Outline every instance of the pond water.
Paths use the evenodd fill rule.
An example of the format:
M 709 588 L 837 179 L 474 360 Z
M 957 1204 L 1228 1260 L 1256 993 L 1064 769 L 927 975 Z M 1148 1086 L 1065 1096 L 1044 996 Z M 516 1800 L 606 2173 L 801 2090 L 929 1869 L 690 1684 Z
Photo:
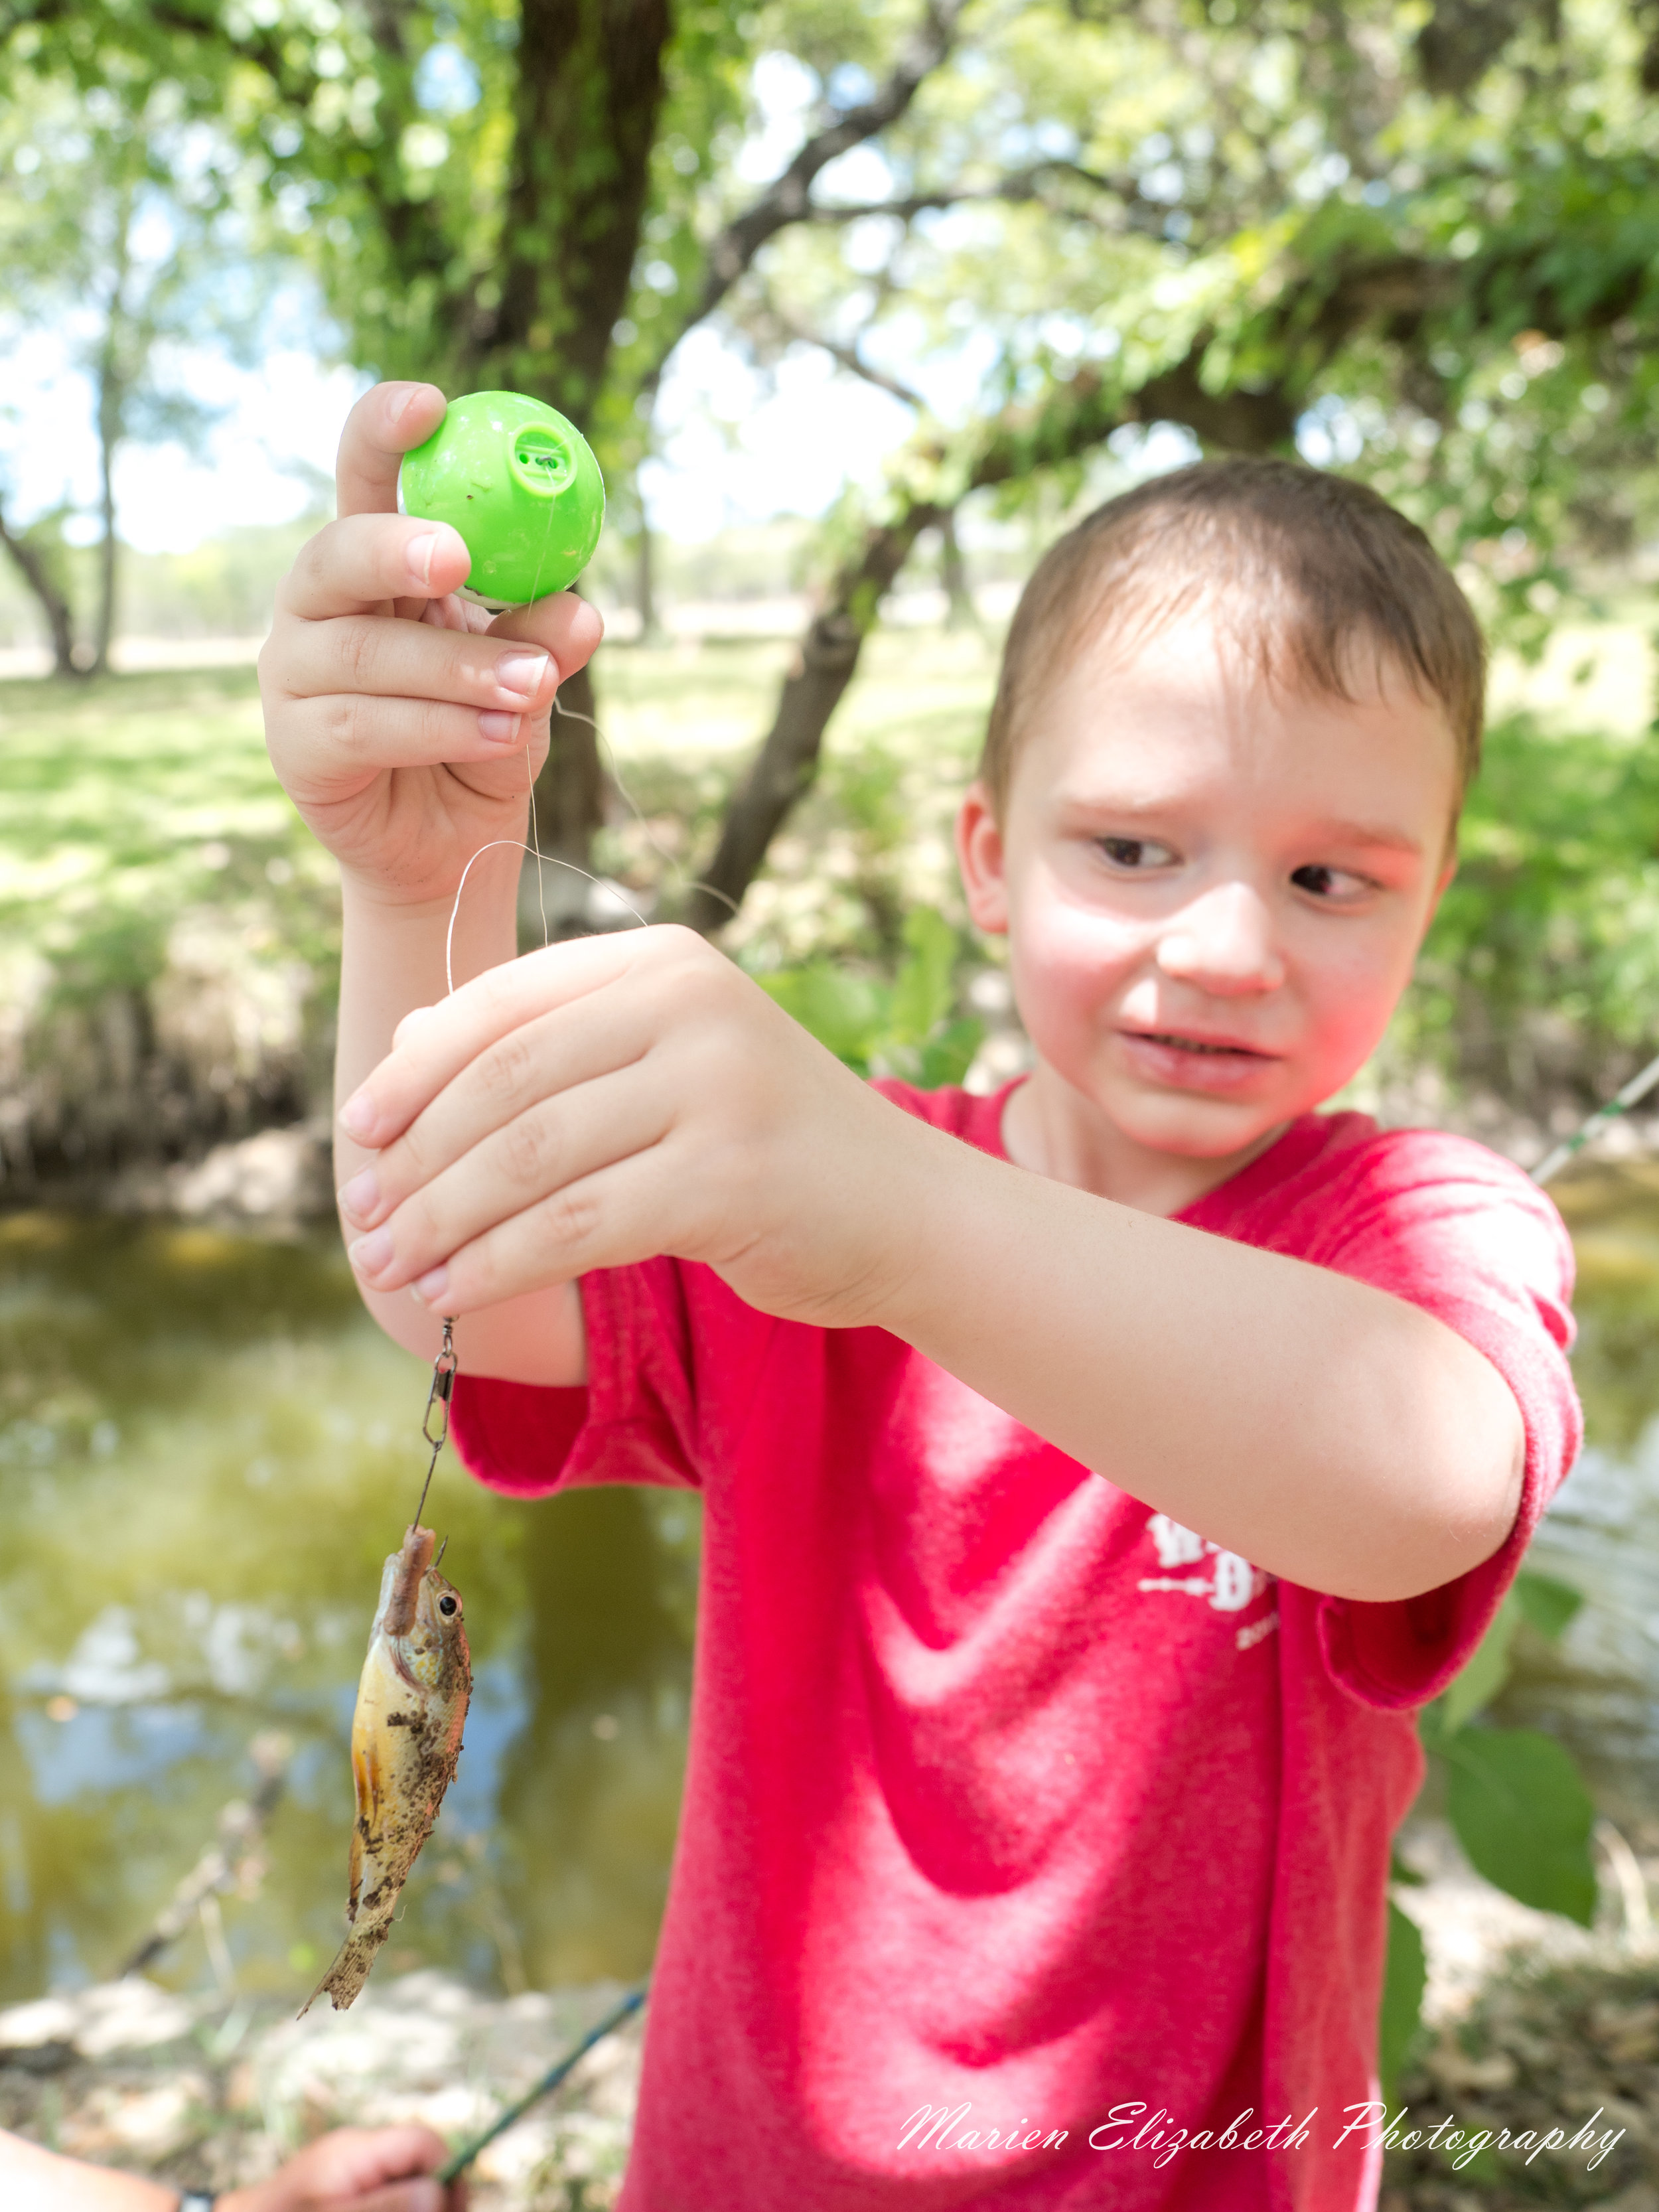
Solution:
M 1535 1538 L 1531 1563 L 1581 1590 L 1587 1602 L 1557 1647 L 1523 1630 L 1516 1639 L 1516 1677 L 1494 1711 L 1504 1723 L 1541 1727 L 1567 1741 L 1585 1768 L 1600 1806 L 1643 1849 L 1659 1850 L 1659 1163 L 1582 1169 L 1552 1188 L 1572 1231 L 1577 1256 L 1576 1378 L 1586 1413 L 1586 1449 Z
M 213 1836 L 221 1808 L 256 1782 L 250 1745 L 276 1730 L 293 1747 L 287 1790 L 270 1823 L 258 1887 L 225 1899 L 218 1969 L 195 1923 L 150 1971 L 181 1987 L 205 1986 L 228 1965 L 239 1991 L 286 1998 L 310 1986 L 341 1931 L 350 1798 L 346 1753 L 355 1686 L 381 1563 L 413 1508 L 426 1458 L 418 1437 L 428 1370 L 386 1342 L 363 1314 L 332 1232 L 288 1242 L 196 1228 L 30 1212 L 0 1218 L 0 2004 L 116 1972 Z M 465 1594 L 477 1681 L 464 1761 L 387 1950 L 392 1970 L 439 1964 L 505 1990 L 641 1974 L 649 1964 L 666 1884 L 684 1762 L 699 1533 L 695 1498 L 617 1488 L 520 1504 L 487 1494 L 444 1455 L 426 1519 L 450 1540 L 445 1568 Z M 1584 1759 L 1603 1807 L 1644 1842 L 1659 1835 L 1659 1169 L 1590 1170 L 1559 1192 L 1580 1249 L 1580 1375 L 1592 1445 L 1537 1544 L 1534 1559 L 1589 1598 L 1559 1650 L 1523 1632 L 1502 1717 L 1560 1732 Z
M 257 1781 L 249 1745 L 276 1729 L 293 1745 L 289 1786 L 270 1821 L 258 1893 L 225 1900 L 222 1930 L 239 1990 L 286 1996 L 315 1980 L 342 1934 L 350 1810 L 349 1724 L 381 1564 L 413 1510 L 428 1455 L 418 1437 L 430 1370 L 387 1343 L 362 1312 L 336 1237 L 281 1243 L 202 1229 L 25 1213 L 0 1219 L 0 2003 L 116 1972 L 214 1835 L 220 1808 Z M 386 1951 L 392 1970 L 439 1963 L 507 1990 L 639 1974 L 649 1965 L 665 1887 L 684 1762 L 698 1534 L 695 1498 L 599 1489 L 533 1504 L 489 1495 L 445 1454 L 425 1518 L 449 1540 L 444 1570 L 464 1593 L 476 1678 L 464 1759 Z M 193 1928 L 152 1970 L 184 1987 L 210 1979 L 203 1931 Z

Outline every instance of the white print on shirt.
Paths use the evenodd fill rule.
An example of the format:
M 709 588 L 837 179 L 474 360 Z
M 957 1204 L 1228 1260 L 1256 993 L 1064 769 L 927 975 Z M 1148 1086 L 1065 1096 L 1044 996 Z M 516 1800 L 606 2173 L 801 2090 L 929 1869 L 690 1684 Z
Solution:
M 1168 1592 L 1206 1597 L 1212 1609 L 1224 1613 L 1241 1612 L 1268 1589 L 1273 1579 L 1239 1555 L 1224 1550 L 1159 1512 L 1150 1516 L 1147 1524 L 1161 1565 L 1165 1569 L 1212 1561 L 1211 1575 L 1142 1577 L 1137 1586 L 1142 1593 Z M 1276 1611 L 1238 1631 L 1235 1640 L 1240 1651 L 1249 1649 L 1278 1625 Z

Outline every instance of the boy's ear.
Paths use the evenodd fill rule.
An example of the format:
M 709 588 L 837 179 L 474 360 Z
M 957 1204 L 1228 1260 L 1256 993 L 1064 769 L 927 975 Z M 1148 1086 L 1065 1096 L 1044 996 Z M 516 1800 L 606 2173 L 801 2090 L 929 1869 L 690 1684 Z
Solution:
M 956 824 L 956 848 L 969 913 L 975 926 L 988 934 L 1006 933 L 1009 924 L 1003 837 L 986 787 L 976 780 L 970 787 L 959 810 Z

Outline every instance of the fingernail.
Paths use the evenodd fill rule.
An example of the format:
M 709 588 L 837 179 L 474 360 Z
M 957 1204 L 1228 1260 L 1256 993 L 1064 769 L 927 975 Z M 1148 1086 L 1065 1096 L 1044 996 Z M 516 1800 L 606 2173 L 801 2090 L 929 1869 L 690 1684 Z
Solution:
M 354 1242 L 348 1249 L 348 1258 L 355 1271 L 361 1273 L 373 1274 L 381 1270 L 393 1256 L 393 1241 L 390 1231 L 383 1228 Z
M 341 1109 L 337 1117 L 340 1125 L 349 1136 L 360 1142 L 367 1144 L 371 1139 L 378 1120 L 377 1109 L 370 1095 L 361 1089 L 350 1097 Z
M 495 664 L 495 677 L 500 686 L 526 699 L 533 696 L 544 678 L 550 658 L 544 652 L 506 654 Z
M 520 728 L 521 717 L 494 710 L 483 710 L 479 713 L 478 722 L 481 734 L 489 741 L 506 742 L 516 739 Z
M 406 557 L 410 573 L 419 584 L 425 585 L 429 580 L 430 568 L 438 539 L 435 532 L 420 535 L 407 544 Z
M 428 1304 L 434 1303 L 444 1294 L 448 1284 L 448 1272 L 447 1265 L 441 1265 L 418 1279 L 411 1287 L 418 1300 Z
M 337 1195 L 342 1210 L 356 1219 L 366 1219 L 377 1207 L 380 1197 L 378 1178 L 373 1169 L 365 1169 L 340 1188 Z

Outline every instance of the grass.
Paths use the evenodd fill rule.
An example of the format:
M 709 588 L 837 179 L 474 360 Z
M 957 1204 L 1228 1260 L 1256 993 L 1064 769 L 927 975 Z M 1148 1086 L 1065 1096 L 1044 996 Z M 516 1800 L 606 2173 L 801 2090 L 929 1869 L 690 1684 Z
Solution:
M 31 680 L 0 684 L 0 933 L 10 958 L 50 967 L 52 995 L 76 1000 L 153 983 L 167 965 L 169 940 L 191 917 L 221 933 L 232 932 L 253 958 L 325 961 L 338 938 L 331 919 L 335 899 L 332 866 L 307 836 L 272 776 L 264 754 L 253 670 L 238 668 L 112 677 L 78 686 Z
M 252 668 L 118 675 L 79 688 L 35 681 L 0 684 L 0 1070 L 55 1052 L 53 1018 L 127 992 L 143 999 L 158 1030 L 189 1031 L 191 1001 L 217 994 L 212 1082 L 251 1082 L 259 1055 L 285 1053 L 314 1085 L 326 1060 L 337 950 L 337 890 L 332 865 L 288 807 L 265 760 Z M 1537 715 L 1500 720 L 1465 823 L 1465 861 L 1389 1044 L 1361 1085 L 1361 1103 L 1409 1089 L 1418 1070 L 1437 1064 L 1451 1083 L 1534 1113 L 1568 1117 L 1620 1079 L 1648 1042 L 1654 974 L 1651 919 L 1659 909 L 1659 779 L 1646 766 L 1647 647 L 1628 625 L 1564 635 L 1536 678 Z M 994 642 L 978 632 L 878 631 L 830 729 L 818 779 L 784 827 L 725 945 L 755 973 L 826 957 L 889 976 L 901 957 L 903 916 L 915 905 L 936 907 L 969 944 L 951 848 L 951 815 L 972 769 L 994 677 Z M 713 847 L 724 804 L 769 723 L 795 645 L 784 638 L 716 638 L 605 650 L 599 666 L 599 718 L 617 791 L 597 859 L 643 912 L 668 911 Z M 1498 689 L 1506 705 L 1528 698 L 1523 672 L 1505 664 Z M 83 1083 L 108 1083 L 109 1058 L 83 1054 Z M 1577 684 L 1601 655 L 1604 675 Z
M 332 862 L 306 831 L 275 781 L 264 752 L 253 670 L 234 668 L 114 675 L 80 687 L 33 680 L 0 684 L 0 925 L 9 1001 L 47 1010 L 95 1002 L 112 990 L 152 991 L 181 965 L 234 967 L 252 987 L 258 969 L 304 964 L 319 1002 L 330 1003 L 337 946 L 337 882 Z M 820 951 L 884 960 L 896 952 L 902 911 L 915 901 L 954 904 L 948 822 L 971 764 L 993 675 L 992 654 L 978 636 L 881 635 L 832 731 L 821 781 L 789 825 L 731 941 L 745 963 L 763 969 Z M 600 864 L 647 896 L 684 882 L 711 845 L 726 795 L 769 721 L 792 647 L 785 640 L 612 649 L 599 669 L 601 726 L 617 772 L 619 818 L 601 841 Z

